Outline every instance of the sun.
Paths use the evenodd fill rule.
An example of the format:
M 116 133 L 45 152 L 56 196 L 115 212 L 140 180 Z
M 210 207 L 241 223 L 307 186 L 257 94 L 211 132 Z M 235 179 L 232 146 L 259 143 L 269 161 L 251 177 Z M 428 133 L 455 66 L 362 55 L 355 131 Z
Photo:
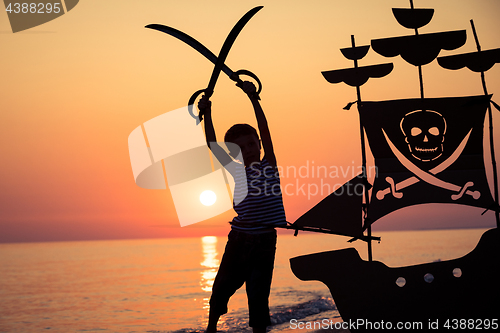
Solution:
M 216 201 L 217 197 L 215 193 L 213 191 L 209 190 L 206 190 L 201 193 L 199 198 L 201 203 L 206 206 L 210 206 L 214 204 Z

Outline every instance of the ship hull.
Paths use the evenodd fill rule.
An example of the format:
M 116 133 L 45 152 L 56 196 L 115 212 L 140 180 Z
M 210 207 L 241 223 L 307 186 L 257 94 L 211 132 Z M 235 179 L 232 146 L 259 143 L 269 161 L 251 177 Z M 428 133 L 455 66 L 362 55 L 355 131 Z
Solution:
M 291 258 L 290 262 L 293 273 L 301 280 L 317 280 L 323 282 L 329 288 L 338 310 L 344 322 L 362 324 L 349 326 L 351 331 L 380 331 L 382 323 L 392 325 L 391 329 L 397 329 L 397 323 L 421 323 L 422 327 L 414 326 L 414 330 L 428 329 L 437 324 L 441 330 L 446 323 L 459 329 L 473 326 L 485 328 L 494 319 L 498 320 L 500 313 L 500 235 L 498 229 L 492 229 L 484 233 L 475 249 L 463 257 L 456 259 L 404 267 L 389 267 L 380 262 L 374 261 L 370 262 L 362 260 L 354 248 L 318 253 Z M 398 286 L 397 281 L 401 282 L 403 277 L 405 281 L 404 286 Z M 490 320 L 487 324 L 481 320 Z M 400 327 L 407 331 L 408 327 Z

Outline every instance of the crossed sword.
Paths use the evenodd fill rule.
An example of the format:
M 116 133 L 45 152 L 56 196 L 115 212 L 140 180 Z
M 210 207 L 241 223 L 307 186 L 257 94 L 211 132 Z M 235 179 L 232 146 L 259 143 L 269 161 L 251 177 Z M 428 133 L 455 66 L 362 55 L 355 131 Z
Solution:
M 193 105 L 197 97 L 203 92 L 209 99 L 212 95 L 221 70 L 232 80 L 236 82 L 238 87 L 244 82 L 240 79 L 240 75 L 246 75 L 252 77 L 257 83 L 259 87 L 255 93 L 255 97 L 260 100 L 259 95 L 262 89 L 262 84 L 256 75 L 249 71 L 243 69 L 234 72 L 224 63 L 232 46 L 238 35 L 246 24 L 263 6 L 258 6 L 250 10 L 237 22 L 228 35 L 222 46 L 218 56 L 211 52 L 208 48 L 192 37 L 183 32 L 171 27 L 159 24 L 150 24 L 145 27 L 160 31 L 170 35 L 184 42 L 199 52 L 214 64 L 214 68 L 207 88 L 196 91 L 189 100 L 188 105 L 188 110 L 191 116 L 196 119 L 196 123 L 199 124 L 203 118 L 203 114 L 194 115 L 193 110 Z
M 454 163 L 461 154 L 465 147 L 472 131 L 472 128 L 462 141 L 453 154 L 440 164 L 426 172 L 418 167 L 409 160 L 396 148 L 383 129 L 382 130 L 384 135 L 392 151 L 398 160 L 411 172 L 415 175 L 397 183 L 390 177 L 386 177 L 386 180 L 389 184 L 391 186 L 383 190 L 379 190 L 376 195 L 378 200 L 382 200 L 388 193 L 392 193 L 394 197 L 399 199 L 403 197 L 403 193 L 397 192 L 422 180 L 429 184 L 456 192 L 456 194 L 451 195 L 451 199 L 455 201 L 459 199 L 465 194 L 472 196 L 476 200 L 480 198 L 481 193 L 478 191 L 472 191 L 467 189 L 475 185 L 472 181 L 467 182 L 463 187 L 441 180 L 433 175 L 437 174 L 444 170 Z

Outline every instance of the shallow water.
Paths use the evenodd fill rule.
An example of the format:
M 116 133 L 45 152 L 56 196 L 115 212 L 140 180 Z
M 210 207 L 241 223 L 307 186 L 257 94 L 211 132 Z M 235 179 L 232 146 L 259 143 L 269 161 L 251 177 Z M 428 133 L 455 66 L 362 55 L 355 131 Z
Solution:
M 207 321 L 210 291 L 225 244 L 225 237 L 205 237 L 197 238 L 34 243 L 0 244 L 0 300 L 0 332 L 37 332 L 43 329 L 54 332 L 190 332 L 203 331 Z M 299 281 L 290 270 L 288 258 L 305 254 L 354 246 L 366 260 L 366 247 L 362 242 L 347 243 L 346 238 L 328 235 L 300 233 L 298 237 L 279 235 L 275 270 L 270 300 L 273 325 L 269 332 L 279 332 L 289 330 L 291 319 L 319 320 L 326 318 L 336 321 L 341 320 L 326 286 L 316 281 Z M 456 258 L 464 255 L 474 248 L 485 229 L 464 229 L 460 230 L 381 232 L 382 242 L 373 244 L 374 258 L 392 267 Z M 248 316 L 245 291 L 243 287 L 230 300 L 229 313 L 221 318 L 219 329 L 229 332 L 248 332 Z

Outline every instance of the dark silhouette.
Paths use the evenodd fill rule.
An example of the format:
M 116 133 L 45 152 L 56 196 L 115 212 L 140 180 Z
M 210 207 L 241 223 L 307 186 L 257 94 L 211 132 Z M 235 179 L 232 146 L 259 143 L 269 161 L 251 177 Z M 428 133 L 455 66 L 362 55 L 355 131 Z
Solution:
M 392 212 L 409 206 L 433 203 L 468 205 L 495 211 L 495 220 L 499 226 L 498 183 L 494 150 L 491 104 L 495 105 L 487 91 L 483 73 L 500 60 L 500 49 L 481 51 L 473 23 L 472 28 L 479 52 L 442 57 L 438 58 L 440 51 L 457 49 L 466 42 L 466 30 L 424 33 L 417 30 L 431 21 L 434 9 L 415 8 L 410 0 L 410 8 L 393 8 L 393 15 L 402 26 L 415 31 L 410 35 L 371 40 L 371 49 L 385 57 L 401 56 L 406 62 L 417 67 L 420 89 L 420 98 L 377 101 L 366 101 L 361 99 L 360 87 L 370 78 L 377 78 L 390 74 L 393 65 L 386 64 L 359 67 L 357 62 L 370 50 L 370 45 L 356 46 L 353 35 L 351 39 L 352 47 L 340 50 L 346 58 L 354 61 L 354 67 L 323 72 L 325 79 L 332 84 L 343 82 L 356 88 L 357 101 L 346 105 L 346 110 L 356 103 L 360 121 L 361 147 L 363 170 L 366 170 L 365 133 L 378 173 L 370 185 L 364 171 L 360 179 L 352 179 L 335 192 L 339 195 L 327 197 L 295 222 L 305 226 L 334 230 L 339 234 L 368 241 L 368 261 L 362 260 L 355 249 L 350 248 L 301 256 L 290 259 L 292 271 L 300 280 L 320 280 L 328 286 L 340 314 L 345 323 L 363 319 L 349 331 L 377 331 L 381 329 L 413 330 L 447 328 L 496 328 L 500 308 L 497 299 L 500 292 L 500 285 L 494 281 L 499 268 L 500 248 L 500 235 L 497 228 L 485 232 L 474 250 L 461 258 L 402 267 L 389 267 L 381 262 L 372 260 L 371 225 Z M 454 70 L 465 67 L 480 73 L 484 94 L 476 96 L 425 98 L 422 67 L 436 59 L 443 68 Z M 484 122 L 487 111 L 489 122 L 490 150 L 494 182 L 494 198 L 490 192 L 484 165 Z M 472 318 L 468 327 L 455 325 L 451 318 Z M 350 194 L 348 189 L 360 185 L 365 186 L 362 197 Z M 391 326 L 395 322 L 418 323 L 422 326 Z M 338 217 L 333 213 L 344 209 L 351 210 Z M 358 235 L 364 230 L 367 234 L 364 239 Z
M 265 332 L 267 326 L 271 325 L 268 302 L 274 264 L 276 245 L 276 231 L 273 227 L 286 226 L 286 221 L 281 192 L 279 175 L 276 165 L 276 159 L 269 129 L 253 83 L 246 81 L 238 84 L 249 97 L 256 115 L 261 141 L 255 129 L 247 124 L 235 124 L 227 132 L 223 141 L 238 144 L 244 161 L 234 161 L 240 152 L 230 148 L 228 153 L 218 145 L 211 117 L 211 103 L 208 96 L 204 95 L 198 104 L 200 114 L 205 116 L 205 132 L 208 145 L 221 164 L 230 172 L 236 183 L 234 194 L 234 208 L 238 215 L 233 220 L 226 247 L 213 287 L 210 302 L 209 322 L 206 332 L 216 332 L 217 324 L 221 315 L 227 313 L 227 305 L 230 298 L 245 282 L 249 309 L 250 325 L 254 332 Z M 261 160 L 261 148 L 265 150 Z

